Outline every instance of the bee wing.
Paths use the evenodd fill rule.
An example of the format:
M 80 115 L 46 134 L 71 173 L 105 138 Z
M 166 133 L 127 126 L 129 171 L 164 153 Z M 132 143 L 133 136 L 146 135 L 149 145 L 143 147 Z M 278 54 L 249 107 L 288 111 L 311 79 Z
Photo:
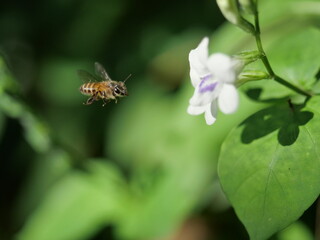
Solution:
M 102 78 L 102 79 L 107 80 L 111 80 L 111 79 L 105 69 L 100 63 L 96 62 L 95 63 L 95 70 L 96 74 Z
M 81 81 L 88 82 L 94 81 L 95 82 L 99 80 L 94 76 L 86 71 L 82 70 L 78 70 L 77 72 L 79 77 L 81 77 L 79 78 L 83 80 Z

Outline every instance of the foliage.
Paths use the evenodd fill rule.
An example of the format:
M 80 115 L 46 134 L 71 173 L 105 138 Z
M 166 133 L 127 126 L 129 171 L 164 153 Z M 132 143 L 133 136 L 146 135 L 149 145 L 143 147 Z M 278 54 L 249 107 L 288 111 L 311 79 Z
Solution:
M 248 238 L 244 229 L 238 221 L 235 228 L 231 223 L 238 217 L 248 232 L 250 239 L 267 239 L 275 234 L 274 239 L 311 239 L 310 224 L 314 219 L 303 214 L 319 196 L 319 112 L 320 99 L 316 95 L 309 99 L 297 97 L 295 92 L 270 79 L 248 82 L 240 87 L 240 107 L 232 116 L 219 113 L 217 122 L 212 126 L 206 126 L 202 118 L 187 116 L 188 101 L 193 91 L 188 74 L 188 53 L 200 40 L 204 34 L 209 35 L 223 20 L 214 1 L 203 2 L 165 1 L 161 3 L 102 0 L 89 1 L 37 1 L 34 15 L 26 9 L 22 11 L 7 2 L 0 21 L 1 36 L 0 43 L 2 55 L 0 59 L 0 124 L 1 184 L 4 190 L 1 197 L 0 238 L 22 240 L 135 239 L 163 239 L 167 237 L 179 239 L 179 231 L 192 218 L 205 219 L 201 232 L 206 238 L 229 239 Z M 301 88 L 315 91 L 319 82 L 320 57 L 319 2 L 312 1 L 305 2 L 301 0 L 259 1 L 263 45 L 274 71 L 282 78 Z M 103 107 L 101 101 L 87 107 L 81 104 L 87 99 L 79 94 L 78 88 L 82 83 L 75 74 L 78 69 L 92 70 L 95 60 L 103 63 L 112 79 L 123 80 L 132 72 L 132 77 L 127 81 L 129 96 Z M 209 52 L 222 52 L 234 54 L 255 48 L 254 37 L 230 24 L 224 24 L 213 33 Z M 260 60 L 246 66 L 245 70 L 266 71 Z M 189 229 L 196 232 L 197 228 L 192 225 Z M 228 208 L 230 203 L 236 214 Z M 249 13 L 246 18 L 252 21 Z
M 295 106 L 293 110 L 286 104 L 274 106 L 262 110 L 249 117 L 232 132 L 224 142 L 220 156 L 219 173 L 222 185 L 235 209 L 238 215 L 248 230 L 252 239 L 265 239 L 273 233 L 280 230 L 298 218 L 312 204 L 319 194 L 320 189 L 319 174 L 320 167 L 317 146 L 317 142 L 319 138 L 318 122 L 320 117 L 317 108 L 320 98 L 314 98 L 304 107 Z

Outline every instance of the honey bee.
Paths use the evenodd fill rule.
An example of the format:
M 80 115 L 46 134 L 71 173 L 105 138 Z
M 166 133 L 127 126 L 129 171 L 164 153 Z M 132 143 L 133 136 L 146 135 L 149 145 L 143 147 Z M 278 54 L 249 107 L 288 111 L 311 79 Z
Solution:
M 90 96 L 84 104 L 89 105 L 95 101 L 102 100 L 103 102 L 103 107 L 108 101 L 115 100 L 117 103 L 117 98 L 121 97 L 128 96 L 127 89 L 125 85 L 125 81 L 132 75 L 130 75 L 123 81 L 115 81 L 110 78 L 103 66 L 99 63 L 95 61 L 95 72 L 97 77 L 83 70 L 78 70 L 78 74 L 81 79 L 87 82 L 80 86 L 79 90 L 82 94 Z

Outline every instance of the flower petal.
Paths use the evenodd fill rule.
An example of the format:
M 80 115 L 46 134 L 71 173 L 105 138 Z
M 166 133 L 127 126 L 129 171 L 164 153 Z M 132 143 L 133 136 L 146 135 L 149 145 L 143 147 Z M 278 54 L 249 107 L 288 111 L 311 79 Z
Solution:
M 207 64 L 210 71 L 217 80 L 222 82 L 229 83 L 234 83 L 238 75 L 242 69 L 243 68 L 239 68 L 240 61 L 233 58 L 225 54 L 220 53 L 216 53 L 209 56 Z
M 239 95 L 235 86 L 231 84 L 223 84 L 220 94 L 218 98 L 218 104 L 221 111 L 226 114 L 230 114 L 235 112 L 237 110 L 239 102 Z
M 190 51 L 189 56 L 190 69 L 193 69 L 199 76 L 206 75 L 210 72 L 209 71 L 207 67 L 208 53 L 208 45 L 209 41 L 208 37 L 204 37 L 206 38 L 203 38 L 199 45 L 194 49 Z
M 216 81 L 215 82 L 211 80 L 207 80 L 205 83 L 201 82 L 200 83 L 195 89 L 194 93 L 189 102 L 191 104 L 189 105 L 198 106 L 204 106 L 210 103 L 215 99 L 217 98 L 221 90 L 222 84 Z
M 191 82 L 193 86 L 194 87 L 195 87 L 200 83 L 201 79 L 197 72 L 192 68 L 190 68 L 190 76 Z
M 205 112 L 208 107 L 209 106 L 195 106 L 189 105 L 187 109 L 187 113 L 191 115 L 199 115 Z
M 212 125 L 216 120 L 217 112 L 217 102 L 215 101 L 214 100 L 206 110 L 205 113 L 205 118 L 206 122 L 208 125 Z

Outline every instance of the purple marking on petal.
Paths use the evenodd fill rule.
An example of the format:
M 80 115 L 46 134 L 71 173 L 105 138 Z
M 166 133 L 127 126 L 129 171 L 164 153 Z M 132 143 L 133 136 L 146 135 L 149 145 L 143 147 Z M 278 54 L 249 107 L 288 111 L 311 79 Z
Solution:
M 211 83 L 209 84 L 205 84 L 210 78 L 211 80 L 212 75 L 210 74 L 202 78 L 200 79 L 202 79 L 199 85 L 199 92 L 202 93 L 209 92 L 207 91 L 212 92 L 214 90 L 218 83 L 218 82 Z
M 208 85 L 204 86 L 201 88 L 199 88 L 200 93 L 204 93 L 209 91 L 212 92 L 215 88 L 217 86 L 218 82 L 213 82 L 215 83 L 212 83 Z
M 201 81 L 199 87 L 200 88 L 204 85 L 202 84 L 206 84 L 204 83 L 212 77 L 212 75 L 210 74 L 206 75 L 205 77 L 201 77 Z

